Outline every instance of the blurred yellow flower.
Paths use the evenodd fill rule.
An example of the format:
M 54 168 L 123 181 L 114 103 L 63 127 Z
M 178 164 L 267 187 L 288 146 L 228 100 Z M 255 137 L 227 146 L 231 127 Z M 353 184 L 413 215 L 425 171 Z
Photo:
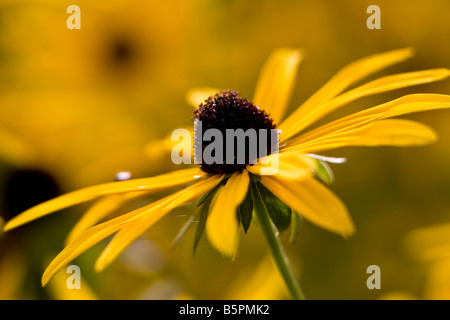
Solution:
M 408 255 L 414 259 L 426 265 L 426 277 L 424 287 L 422 293 L 422 298 L 429 300 L 450 300 L 450 223 L 442 223 L 440 224 L 415 229 L 406 234 L 403 240 L 403 248 Z
M 157 104 L 172 102 L 162 98 L 187 87 L 186 52 L 191 45 L 189 37 L 178 31 L 194 28 L 190 13 L 198 9 L 199 4 L 177 0 L 173 2 L 112 0 L 106 4 L 83 0 L 76 3 L 81 9 L 82 25 L 80 30 L 69 30 L 65 24 L 67 4 L 52 0 L 25 0 L 21 1 L 0 1 L 0 16 L 2 23 L 0 42 L 1 54 L 0 65 L 1 105 L 0 128 L 0 155 L 7 159 L 18 156 L 32 158 L 32 165 L 44 169 L 63 181 L 68 189 L 106 181 L 118 170 L 128 169 L 137 175 L 149 175 L 159 171 L 146 159 L 141 146 L 158 133 L 163 123 L 175 125 L 169 121 L 154 121 Z M 32 148 L 18 140 L 16 136 L 27 142 Z M 123 168 L 124 163 L 130 164 L 127 168 Z
M 269 166 L 259 158 L 259 163 L 252 165 L 248 163 L 233 172 L 205 170 L 204 163 L 198 168 L 185 169 L 149 178 L 115 182 L 89 187 L 69 193 L 31 208 L 7 223 L 4 230 L 9 230 L 55 211 L 104 196 L 128 194 L 149 194 L 189 184 L 173 194 L 128 213 L 96 225 L 78 234 L 49 265 L 42 278 L 44 286 L 56 272 L 73 259 L 101 240 L 117 232 L 96 262 L 96 269 L 100 271 L 110 264 L 126 247 L 177 206 L 201 197 L 203 217 L 199 224 L 199 236 L 204 229 L 211 244 L 227 258 L 232 259 L 236 256 L 241 223 L 247 230 L 254 211 L 261 227 L 264 231 L 283 277 L 293 272 L 280 261 L 284 253 L 279 245 L 275 227 L 280 230 L 288 227 L 292 215 L 298 214 L 316 225 L 345 237 L 352 235 L 355 229 L 353 222 L 343 202 L 324 185 L 316 180 L 316 176 L 326 177 L 321 161 L 334 159 L 313 155 L 317 153 L 346 146 L 377 146 L 381 145 L 402 146 L 424 145 L 436 141 L 436 134 L 430 127 L 414 121 L 389 118 L 409 113 L 450 107 L 450 96 L 434 94 L 412 94 L 344 117 L 304 133 L 304 129 L 341 107 L 360 98 L 392 90 L 444 79 L 450 75 L 450 71 L 444 68 L 397 74 L 379 78 L 349 90 L 345 91 L 350 86 L 378 71 L 411 57 L 412 49 L 403 49 L 375 55 L 354 62 L 339 72 L 295 111 L 283 120 L 284 114 L 289 102 L 298 66 L 303 57 L 302 51 L 289 48 L 281 48 L 272 53 L 263 68 L 256 87 L 252 103 L 240 98 L 233 91 L 223 91 L 209 98 L 196 111 L 196 116 L 202 116 L 209 104 L 213 111 L 225 111 L 216 109 L 218 102 L 227 103 L 237 112 L 250 109 L 261 119 L 280 130 L 280 153 L 267 156 L 273 161 L 279 161 L 279 171 L 271 176 L 262 173 Z M 226 121 L 233 123 L 233 115 L 225 113 Z M 255 119 L 243 117 L 252 126 Z M 297 289 L 289 288 L 294 297 Z M 199 92 L 195 97 L 207 98 Z

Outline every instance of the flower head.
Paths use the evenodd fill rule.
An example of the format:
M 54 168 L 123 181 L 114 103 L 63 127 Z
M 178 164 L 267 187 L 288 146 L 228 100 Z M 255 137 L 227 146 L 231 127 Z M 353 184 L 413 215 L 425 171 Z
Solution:
M 239 129 L 246 131 L 249 129 L 264 130 L 276 129 L 274 123 L 265 112 L 245 99 L 239 97 L 237 92 L 229 90 L 224 90 L 210 97 L 200 105 L 194 112 L 194 121 L 201 121 L 202 125 L 202 137 L 207 130 L 212 129 L 218 130 L 222 136 L 226 136 L 226 130 Z M 240 164 L 236 161 L 236 156 L 233 157 L 232 163 L 208 163 L 201 161 L 200 168 L 204 171 L 211 174 L 220 173 L 232 173 L 236 171 L 241 171 L 255 159 L 250 158 L 249 152 L 245 152 L 245 162 Z M 203 141 L 194 140 L 194 148 L 201 149 L 202 153 L 209 144 Z M 224 152 L 223 158 L 227 159 L 227 153 L 232 152 L 235 156 L 237 153 L 234 146 L 232 150 L 228 150 L 225 139 L 221 148 Z M 266 151 L 271 150 L 270 139 L 266 139 Z M 259 145 L 258 138 L 255 145 Z
M 253 163 L 248 158 L 244 164 L 212 165 L 201 163 L 199 168 L 189 168 L 154 177 L 114 182 L 78 190 L 43 203 L 24 212 L 7 223 L 4 229 L 10 229 L 55 211 L 90 200 L 119 195 L 130 195 L 113 201 L 127 201 L 136 196 L 146 195 L 178 186 L 186 186 L 175 193 L 128 213 L 95 225 L 77 233 L 63 250 L 51 263 L 45 272 L 42 280 L 44 284 L 62 267 L 91 246 L 112 234 L 117 233 L 97 260 L 96 269 L 101 270 L 111 263 L 125 248 L 155 223 L 179 205 L 199 198 L 199 222 L 196 237 L 196 242 L 205 230 L 210 243 L 227 258 L 233 259 L 236 254 L 239 240 L 240 226 L 246 231 L 251 223 L 253 212 L 257 212 L 262 228 L 285 230 L 298 215 L 323 228 L 346 237 L 350 236 L 356 228 L 343 202 L 322 183 L 316 177 L 330 178 L 323 161 L 334 159 L 313 155 L 328 150 L 346 146 L 368 146 L 387 145 L 400 146 L 423 145 L 437 140 L 435 132 L 426 125 L 411 120 L 389 119 L 407 113 L 450 107 L 450 96 L 434 94 L 421 94 L 409 95 L 353 114 L 321 126 L 311 131 L 302 131 L 328 114 L 349 103 L 363 97 L 400 88 L 441 80 L 450 75 L 449 69 L 436 69 L 404 73 L 382 77 L 345 92 L 348 87 L 376 72 L 410 57 L 413 52 L 408 48 L 375 55 L 357 61 L 344 68 L 288 117 L 283 119 L 292 91 L 297 68 L 303 56 L 301 50 L 282 48 L 272 53 L 262 70 L 252 102 L 238 96 L 235 91 L 219 91 L 213 96 L 208 89 L 206 96 L 200 91 L 190 94 L 197 99 L 194 118 L 217 130 L 254 128 L 279 130 L 279 152 L 267 155 Z M 270 165 L 273 161 L 279 164 L 276 171 L 270 171 Z M 203 149 L 209 145 L 197 142 L 196 147 Z

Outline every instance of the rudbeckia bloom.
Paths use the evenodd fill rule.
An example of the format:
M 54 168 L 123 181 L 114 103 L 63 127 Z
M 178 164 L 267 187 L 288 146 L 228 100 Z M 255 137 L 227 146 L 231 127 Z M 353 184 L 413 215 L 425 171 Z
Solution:
M 235 91 L 221 91 L 213 95 L 206 89 L 206 96 L 199 90 L 189 96 L 203 100 L 193 117 L 218 130 L 244 128 L 279 130 L 279 151 L 253 163 L 217 165 L 201 163 L 199 167 L 180 170 L 148 178 L 114 182 L 90 187 L 69 193 L 31 208 L 8 222 L 4 229 L 11 229 L 58 210 L 94 199 L 123 195 L 111 201 L 127 201 L 136 196 L 146 195 L 178 186 L 185 186 L 178 191 L 150 204 L 91 227 L 77 234 L 50 264 L 44 273 L 42 281 L 44 286 L 57 271 L 90 247 L 107 237 L 116 233 L 96 262 L 96 269 L 101 270 L 111 263 L 126 247 L 177 206 L 198 198 L 199 218 L 196 239 L 205 231 L 209 242 L 229 260 L 236 256 L 241 225 L 247 231 L 252 219 L 256 218 L 266 237 L 274 259 L 293 297 L 301 297 L 300 293 L 292 279 L 293 275 L 276 232 L 285 229 L 300 216 L 325 229 L 345 237 L 351 236 L 355 228 L 345 205 L 317 177 L 329 178 L 323 160 L 338 162 L 343 160 L 318 156 L 317 153 L 346 146 L 376 146 L 380 145 L 403 146 L 423 145 L 436 141 L 436 134 L 429 126 L 413 121 L 390 118 L 409 113 L 450 107 L 450 96 L 434 94 L 413 94 L 361 111 L 307 131 L 305 129 L 328 114 L 349 103 L 363 97 L 396 89 L 440 80 L 450 76 L 450 71 L 444 68 L 404 73 L 381 77 L 349 90 L 345 90 L 369 75 L 411 57 L 412 49 L 401 49 L 364 58 L 346 66 L 288 117 L 282 118 L 289 102 L 298 66 L 303 56 L 302 51 L 288 48 L 281 48 L 272 53 L 263 68 L 252 101 L 241 98 Z M 277 172 L 265 171 L 273 160 L 279 163 Z

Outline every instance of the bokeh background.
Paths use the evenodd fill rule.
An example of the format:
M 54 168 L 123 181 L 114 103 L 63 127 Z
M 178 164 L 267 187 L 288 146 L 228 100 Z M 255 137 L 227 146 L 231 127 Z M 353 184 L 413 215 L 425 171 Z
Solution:
M 273 0 L 221 1 L 193 0 L 143 1 L 127 0 L 99 1 L 1 0 L 0 5 L 0 193 L 1 223 L 30 206 L 59 194 L 94 184 L 112 181 L 118 171 L 127 170 L 136 178 L 157 174 L 175 168 L 169 157 L 146 147 L 150 141 L 163 138 L 175 128 L 191 124 L 192 112 L 184 97 L 190 88 L 205 86 L 236 90 L 251 98 L 261 66 L 271 51 L 281 46 L 302 47 L 308 55 L 300 67 L 290 111 L 294 109 L 342 67 L 362 56 L 412 46 L 417 52 L 413 58 L 376 75 L 450 66 L 449 22 L 450 2 L 445 0 L 412 1 L 316 0 L 277 1 Z M 432 292 L 429 281 L 449 272 L 445 266 L 431 276 L 433 261 L 418 259 L 404 238 L 418 228 L 450 222 L 450 111 L 434 111 L 408 116 L 433 126 L 440 135 L 439 141 L 431 146 L 412 148 L 344 148 L 326 154 L 347 157 L 347 164 L 333 165 L 336 180 L 331 188 L 348 206 L 357 227 L 356 235 L 346 240 L 303 221 L 298 241 L 292 246 L 284 239 L 307 299 L 448 298 Z M 125 252 L 117 262 L 100 274 L 93 272 L 93 262 L 105 244 L 101 242 L 73 262 L 81 267 L 84 288 L 78 297 L 108 299 L 223 299 L 256 297 L 272 299 L 288 298 L 281 283 L 276 281 L 267 286 L 272 271 L 260 265 L 266 254 L 265 243 L 257 228 L 253 227 L 242 237 L 239 255 L 234 263 L 226 261 L 203 239 L 194 257 L 192 253 L 192 229 L 175 247 L 170 245 L 180 229 L 194 211 L 194 205 L 178 209 L 161 221 Z M 69 299 L 75 293 L 64 290 L 67 275 L 63 273 L 43 289 L 39 279 L 47 264 L 62 248 L 65 236 L 88 206 L 81 205 L 46 217 L 0 236 L 0 299 Z M 325 121 L 411 93 L 422 92 L 450 94 L 450 81 L 442 81 L 362 99 L 327 117 Z M 81 7 L 81 30 L 68 30 L 66 8 L 73 3 Z M 366 8 L 374 3 L 381 8 L 381 30 L 368 30 Z M 381 290 L 368 290 L 366 268 L 374 264 L 381 268 Z

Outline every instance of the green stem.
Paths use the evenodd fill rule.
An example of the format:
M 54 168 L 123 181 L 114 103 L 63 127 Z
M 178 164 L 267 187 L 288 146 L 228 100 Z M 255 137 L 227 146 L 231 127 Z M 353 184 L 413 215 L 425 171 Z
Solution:
M 305 298 L 292 269 L 288 258 L 284 250 L 276 228 L 270 219 L 268 212 L 260 193 L 257 183 L 251 181 L 251 187 L 254 204 L 254 209 L 264 235 L 268 244 L 272 257 L 275 261 L 276 265 L 282 276 L 285 283 L 288 288 L 293 299 L 300 300 L 304 300 Z

